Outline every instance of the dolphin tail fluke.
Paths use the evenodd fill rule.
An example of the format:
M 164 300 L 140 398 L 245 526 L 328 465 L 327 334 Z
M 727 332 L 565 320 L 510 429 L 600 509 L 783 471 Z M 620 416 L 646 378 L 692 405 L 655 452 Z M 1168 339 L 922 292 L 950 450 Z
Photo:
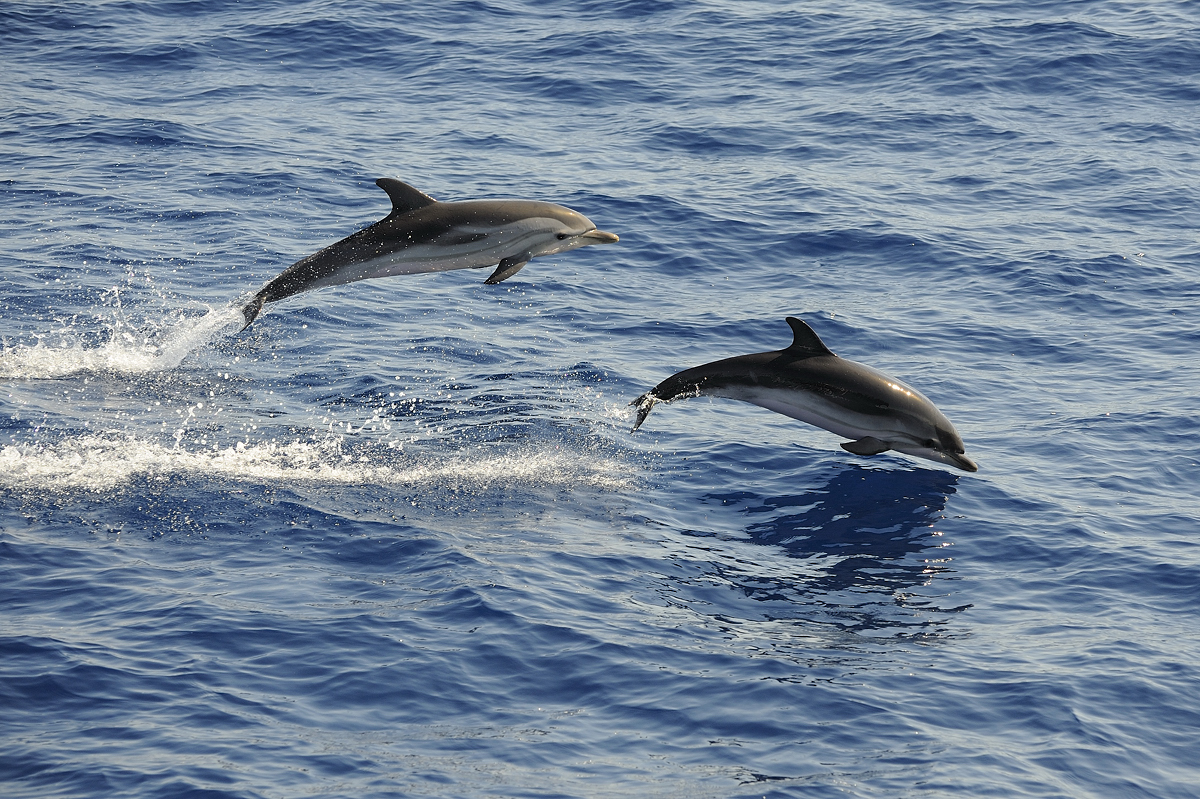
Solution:
M 249 327 L 252 322 L 257 318 L 264 304 L 264 298 L 260 295 L 256 295 L 242 310 L 245 321 L 242 331 Z
M 659 400 L 652 392 L 648 392 L 631 401 L 630 406 L 637 406 L 637 416 L 631 432 L 636 431 L 645 420 L 655 405 Z

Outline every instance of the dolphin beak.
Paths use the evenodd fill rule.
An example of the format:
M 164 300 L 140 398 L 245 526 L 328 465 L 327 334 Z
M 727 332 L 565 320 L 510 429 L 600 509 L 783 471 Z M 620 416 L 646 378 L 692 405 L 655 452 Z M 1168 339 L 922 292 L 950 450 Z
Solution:
M 588 239 L 587 244 L 598 244 L 613 243 L 619 241 L 619 237 L 615 234 L 595 229 L 579 235 L 581 239 Z
M 964 454 L 950 453 L 944 453 L 953 464 L 959 468 L 969 472 L 978 472 L 978 465 L 971 459 Z

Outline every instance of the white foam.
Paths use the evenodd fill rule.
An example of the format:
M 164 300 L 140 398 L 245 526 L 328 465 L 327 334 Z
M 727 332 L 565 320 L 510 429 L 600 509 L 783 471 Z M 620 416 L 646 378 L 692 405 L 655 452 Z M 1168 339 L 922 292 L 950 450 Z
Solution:
M 60 339 L 60 347 L 48 346 L 43 337 L 33 346 L 19 345 L 0 348 L 0 379 L 54 379 L 81 373 L 112 372 L 122 374 L 141 374 L 168 370 L 179 366 L 185 357 L 214 339 L 221 331 L 243 319 L 235 304 L 207 311 L 205 316 L 181 319 L 156 336 L 136 332 L 118 320 L 110 328 L 109 340 L 100 346 L 87 347 L 69 330 L 57 335 Z
M 348 451 L 335 438 L 325 442 L 244 443 L 222 449 L 187 449 L 129 436 L 87 435 L 50 445 L 9 445 L 0 449 L 0 486 L 23 490 L 51 491 L 77 489 L 100 492 L 137 480 L 165 480 L 174 477 L 226 480 L 268 485 L 301 483 L 316 486 L 373 485 L 403 487 L 418 485 L 485 487 L 499 485 L 529 485 L 617 489 L 631 487 L 635 482 L 627 463 L 560 448 L 479 455 L 478 451 L 431 458 L 423 462 L 393 464 Z

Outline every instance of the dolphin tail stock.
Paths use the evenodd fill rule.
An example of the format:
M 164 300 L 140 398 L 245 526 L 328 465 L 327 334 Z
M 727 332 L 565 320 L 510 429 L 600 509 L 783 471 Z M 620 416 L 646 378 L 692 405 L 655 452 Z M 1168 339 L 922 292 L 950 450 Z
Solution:
M 643 394 L 628 404 L 631 406 L 637 406 L 637 415 L 635 423 L 630 432 L 636 431 L 643 423 L 655 405 L 660 399 L 652 391 Z
M 243 331 L 249 327 L 257 317 L 261 311 L 265 301 L 261 292 L 257 294 L 243 307 L 242 312 L 245 319 L 245 324 L 239 332 Z

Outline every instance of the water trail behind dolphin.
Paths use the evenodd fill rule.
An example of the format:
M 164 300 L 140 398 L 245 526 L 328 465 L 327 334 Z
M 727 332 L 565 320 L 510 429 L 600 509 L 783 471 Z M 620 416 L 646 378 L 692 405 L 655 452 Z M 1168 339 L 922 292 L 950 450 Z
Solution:
M 210 309 L 201 317 L 182 316 L 151 331 L 136 328 L 125 321 L 118 304 L 113 321 L 108 326 L 107 341 L 97 345 L 87 344 L 88 333 L 71 326 L 39 337 L 35 345 L 8 345 L 7 341 L 0 347 L 0 379 L 56 379 L 84 373 L 146 374 L 174 369 L 189 355 L 215 339 L 228 328 L 241 325 L 243 300 L 239 300 Z
M 348 442 L 339 436 L 307 441 L 236 441 L 225 447 L 188 446 L 136 435 L 110 432 L 73 436 L 51 443 L 29 442 L 0 445 L 0 488 L 37 492 L 54 492 L 70 490 L 103 491 L 142 481 L 158 481 L 181 477 L 265 485 L 307 486 L 312 488 L 371 485 L 391 489 L 433 488 L 491 492 L 509 485 L 627 490 L 638 483 L 623 461 L 572 448 L 517 447 L 492 451 L 450 452 L 418 457 L 397 454 L 383 455 L 379 448 Z

